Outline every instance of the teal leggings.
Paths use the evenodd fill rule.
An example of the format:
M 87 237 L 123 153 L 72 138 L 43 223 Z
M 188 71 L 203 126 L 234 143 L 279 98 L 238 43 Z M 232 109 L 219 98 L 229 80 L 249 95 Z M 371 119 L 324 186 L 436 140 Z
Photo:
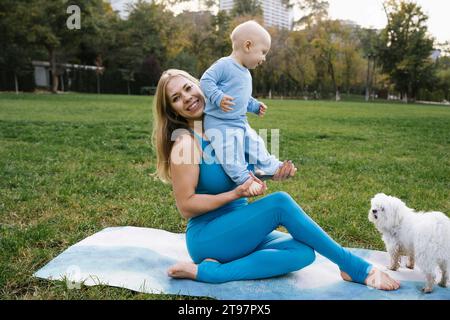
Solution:
M 315 261 L 315 251 L 334 262 L 356 282 L 363 283 L 372 267 L 369 263 L 345 249 L 328 236 L 302 209 L 286 192 L 276 192 L 251 203 L 226 212 L 217 211 L 194 219 L 190 224 L 186 233 L 186 238 L 188 250 L 193 260 L 198 266 L 197 280 L 210 283 L 220 283 L 237 280 L 246 280 L 267 278 L 281 275 L 301 269 Z M 290 234 L 283 233 L 275 230 L 280 225 L 284 226 Z M 220 262 L 204 261 L 207 257 Z

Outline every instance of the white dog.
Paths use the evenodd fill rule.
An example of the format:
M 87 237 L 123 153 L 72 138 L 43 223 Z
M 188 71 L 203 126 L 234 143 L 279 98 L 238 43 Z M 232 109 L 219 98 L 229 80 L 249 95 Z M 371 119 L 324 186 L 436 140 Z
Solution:
M 369 212 L 368 218 L 382 234 L 382 238 L 386 246 L 386 249 L 390 256 L 391 262 L 389 269 L 396 270 L 400 267 L 400 257 L 403 255 L 408 257 L 407 267 L 413 270 L 415 262 L 424 273 L 426 277 L 426 282 L 422 292 L 428 293 L 432 291 L 435 279 L 435 270 L 438 265 L 442 272 L 442 278 L 438 285 L 446 288 L 448 277 L 448 271 L 450 271 L 450 220 L 446 215 L 441 212 L 416 212 L 412 209 L 407 207 L 400 199 L 380 193 L 371 199 L 371 208 Z

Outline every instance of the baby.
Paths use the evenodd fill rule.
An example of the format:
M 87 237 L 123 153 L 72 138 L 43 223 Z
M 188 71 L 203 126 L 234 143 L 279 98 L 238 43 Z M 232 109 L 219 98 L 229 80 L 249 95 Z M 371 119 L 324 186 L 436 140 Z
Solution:
M 260 25 L 254 21 L 247 21 L 237 26 L 231 34 L 231 40 L 233 44 L 233 51 L 230 56 L 219 59 L 205 72 L 200 80 L 200 86 L 206 98 L 205 116 L 204 121 L 205 133 L 225 171 L 232 180 L 238 185 L 242 184 L 250 177 L 245 155 L 247 154 L 250 162 L 256 165 L 262 175 L 274 175 L 282 163 L 272 155 L 268 153 L 263 141 L 248 123 L 246 113 L 251 112 L 263 117 L 268 106 L 252 97 L 252 77 L 248 69 L 254 69 L 266 60 L 266 56 L 270 49 L 271 41 L 270 34 Z M 255 181 L 249 186 L 252 193 L 259 191 L 261 185 Z
M 271 45 L 271 38 L 269 33 L 255 21 L 248 21 L 237 26 L 231 34 L 232 46 L 233 50 L 231 55 L 217 60 L 203 75 L 199 83 L 206 98 L 206 102 L 204 122 L 205 133 L 225 171 L 236 184 L 241 185 L 250 177 L 247 163 L 245 159 L 247 153 L 250 163 L 255 164 L 263 175 L 273 176 L 282 164 L 275 156 L 269 154 L 262 139 L 258 135 L 249 125 L 246 113 L 251 112 L 261 116 L 265 114 L 267 106 L 252 97 L 252 78 L 248 69 L 253 69 L 263 63 Z M 254 180 L 249 189 L 252 194 L 260 190 L 262 186 Z

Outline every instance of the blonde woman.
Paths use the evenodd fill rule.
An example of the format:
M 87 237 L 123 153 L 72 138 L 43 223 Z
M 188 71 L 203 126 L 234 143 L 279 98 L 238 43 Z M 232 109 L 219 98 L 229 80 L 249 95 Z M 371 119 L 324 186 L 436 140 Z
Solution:
M 286 274 L 304 268 L 315 260 L 315 250 L 338 265 L 343 279 L 367 285 L 381 290 L 394 290 L 399 288 L 400 283 L 374 267 L 368 262 L 346 250 L 329 237 L 302 209 L 287 193 L 279 192 L 273 193 L 251 203 L 247 202 L 247 197 L 263 195 L 267 189 L 267 185 L 250 172 L 251 177 L 244 184 L 237 186 L 227 175 L 219 162 L 210 160 L 215 156 L 200 124 L 203 118 L 205 100 L 197 80 L 184 71 L 172 69 L 163 73 L 158 84 L 155 99 L 153 139 L 157 154 L 157 175 L 161 180 L 172 184 L 177 207 L 180 213 L 188 222 L 186 233 L 187 248 L 193 262 L 179 262 L 169 268 L 168 275 L 174 278 L 184 278 L 211 283 L 220 283 L 237 280 L 260 279 Z M 295 175 L 296 169 L 292 163 L 285 161 L 273 177 L 274 180 L 283 180 Z M 248 189 L 254 180 L 264 186 L 255 194 Z M 289 234 L 277 231 L 278 225 L 282 225 L 288 230 Z

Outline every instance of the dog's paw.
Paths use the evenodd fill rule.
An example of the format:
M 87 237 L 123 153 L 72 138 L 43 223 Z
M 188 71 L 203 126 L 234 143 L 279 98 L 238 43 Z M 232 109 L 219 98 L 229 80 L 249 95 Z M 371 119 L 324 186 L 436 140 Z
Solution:
M 388 270 L 397 271 L 399 267 L 398 265 L 393 265 L 395 266 L 390 265 L 386 268 L 390 269 Z
M 447 281 L 440 281 L 438 284 L 440 287 L 447 288 Z
M 433 288 L 431 287 L 423 287 L 422 290 L 423 293 L 427 294 L 432 292 L 433 290 Z
M 410 256 L 410 258 L 409 256 L 407 260 L 406 267 L 409 269 L 414 269 L 415 263 L 415 258 Z

